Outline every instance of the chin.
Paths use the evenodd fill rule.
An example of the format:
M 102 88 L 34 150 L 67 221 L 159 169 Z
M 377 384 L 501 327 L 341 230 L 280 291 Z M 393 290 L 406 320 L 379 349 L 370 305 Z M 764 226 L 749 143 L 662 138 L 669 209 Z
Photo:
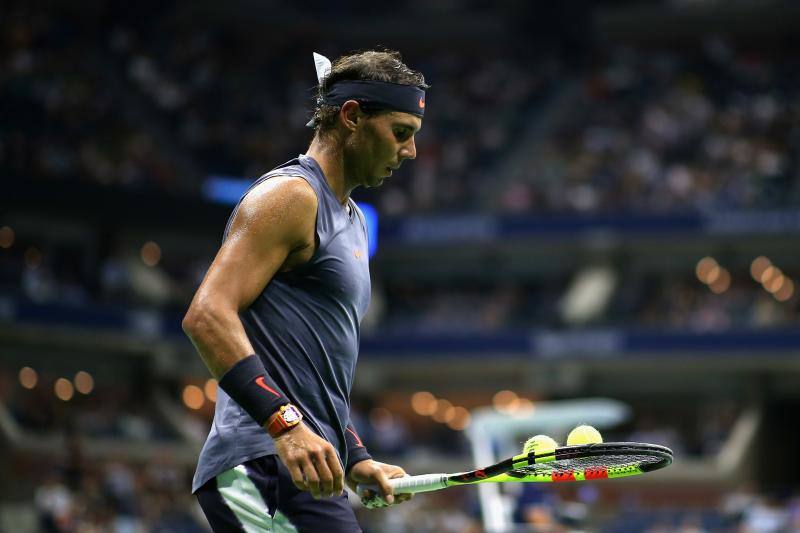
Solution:
M 379 186 L 383 184 L 387 176 L 372 176 L 365 180 L 364 187 L 371 188 Z

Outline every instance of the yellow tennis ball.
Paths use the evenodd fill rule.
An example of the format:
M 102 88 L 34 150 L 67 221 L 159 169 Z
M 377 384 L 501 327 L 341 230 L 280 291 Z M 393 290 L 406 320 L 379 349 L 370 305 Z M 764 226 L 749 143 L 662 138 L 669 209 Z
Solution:
M 581 425 L 574 428 L 569 434 L 567 438 L 567 445 L 569 446 L 602 443 L 603 439 L 599 431 L 594 427 L 587 425 Z
M 537 455 L 551 453 L 558 447 L 558 443 L 553 439 L 547 435 L 540 434 L 527 439 L 523 447 L 523 453 L 526 454 L 533 452 Z

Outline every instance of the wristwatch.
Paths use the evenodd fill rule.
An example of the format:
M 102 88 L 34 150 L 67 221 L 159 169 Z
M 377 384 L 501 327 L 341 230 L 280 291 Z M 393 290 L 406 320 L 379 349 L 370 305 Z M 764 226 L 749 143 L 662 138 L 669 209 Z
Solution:
M 270 417 L 267 424 L 267 430 L 270 436 L 274 438 L 278 436 L 299 424 L 303 417 L 302 413 L 292 404 L 287 404 L 283 406 Z

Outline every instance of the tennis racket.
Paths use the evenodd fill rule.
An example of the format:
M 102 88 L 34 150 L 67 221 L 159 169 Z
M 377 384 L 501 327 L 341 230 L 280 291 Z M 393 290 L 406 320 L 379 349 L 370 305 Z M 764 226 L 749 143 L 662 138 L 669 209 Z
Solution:
M 621 478 L 638 475 L 664 468 L 672 463 L 673 455 L 670 449 L 661 445 L 627 442 L 611 442 L 605 443 L 559 447 L 547 453 L 536 454 L 532 452 L 515 456 L 490 466 L 466 472 L 447 474 L 428 474 L 402 477 L 389 480 L 395 493 L 415 493 L 439 490 L 449 487 L 488 482 L 563 482 Z M 364 498 L 365 490 L 380 494 L 377 485 L 358 485 L 358 495 Z

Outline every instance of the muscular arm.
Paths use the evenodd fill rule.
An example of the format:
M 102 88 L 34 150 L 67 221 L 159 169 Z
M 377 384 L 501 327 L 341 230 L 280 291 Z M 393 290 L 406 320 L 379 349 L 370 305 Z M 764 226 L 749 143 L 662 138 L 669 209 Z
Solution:
M 183 328 L 212 374 L 219 379 L 239 361 L 255 353 L 239 318 L 239 312 L 247 308 L 263 290 L 277 272 L 287 270 L 308 260 L 314 252 L 317 203 L 316 194 L 306 181 L 298 177 L 276 177 L 265 181 L 250 192 L 242 202 L 232 222 L 229 233 L 196 293 L 183 322 Z M 343 471 L 334 447 L 301 423 L 275 438 L 275 444 L 278 455 L 289 471 L 296 486 L 302 490 L 309 490 L 314 497 L 340 495 L 344 486 Z
M 287 268 L 304 256 L 313 254 L 317 200 L 314 190 L 300 177 L 276 177 L 265 181 L 249 193 L 242 202 L 233 220 L 229 233 L 196 293 L 183 322 L 183 328 L 212 374 L 218 379 L 239 360 L 255 353 L 245 333 L 238 314 L 252 303 L 276 273 Z

